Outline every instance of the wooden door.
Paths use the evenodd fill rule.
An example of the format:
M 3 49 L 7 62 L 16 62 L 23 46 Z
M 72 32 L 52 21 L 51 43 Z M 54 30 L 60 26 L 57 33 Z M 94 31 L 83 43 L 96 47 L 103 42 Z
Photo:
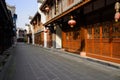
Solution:
M 108 61 L 116 62 L 120 63 L 120 46 L 119 48 L 120 44 L 120 22 L 116 23 L 111 21 L 107 21 L 105 22 L 93 24 L 87 26 L 87 43 L 86 41 L 87 47 L 86 46 L 87 50 L 86 48 L 87 55 L 93 57 L 105 60 L 110 60 Z

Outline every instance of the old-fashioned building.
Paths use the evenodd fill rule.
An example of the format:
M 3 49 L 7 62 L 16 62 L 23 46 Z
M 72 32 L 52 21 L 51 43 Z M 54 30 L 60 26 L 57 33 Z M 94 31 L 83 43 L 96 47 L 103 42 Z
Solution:
M 7 9 L 11 11 L 11 13 L 13 21 L 13 30 L 14 34 L 13 41 L 15 44 L 17 40 L 16 35 L 16 31 L 17 31 L 16 27 L 17 15 L 15 9 L 16 11 L 16 7 L 11 5 L 7 4 Z
M 32 44 L 34 42 L 35 45 L 40 45 L 44 47 L 53 47 L 51 46 L 52 44 L 51 40 L 52 42 L 51 38 L 53 37 L 48 36 L 46 36 L 51 34 L 49 32 L 51 31 L 47 28 L 43 27 L 43 25 L 46 21 L 46 20 L 45 16 L 43 12 L 42 13 L 40 9 L 39 9 L 43 1 L 44 0 L 37 0 L 38 5 L 38 9 L 36 13 L 33 17 L 30 16 L 29 20 L 30 18 L 30 24 L 25 26 L 29 26 L 30 30 L 31 28 L 32 36 L 31 34 L 32 40 Z
M 109 61 L 114 62 L 120 63 L 120 39 L 120 31 L 119 33 L 120 26 L 120 22 L 115 22 L 114 18 L 115 12 L 116 14 L 115 8 L 115 4 L 116 0 L 45 0 L 40 8 L 42 12 L 44 12 L 46 15 L 46 20 L 47 20 L 44 26 L 49 28 L 51 33 L 52 33 L 52 44 L 54 43 L 56 49 L 57 47 L 65 49 L 67 51 L 73 52 L 78 54 L 95 58 Z
M 34 37 L 35 41 L 34 39 L 36 45 L 37 44 L 43 46 L 44 46 L 44 28 L 41 22 L 41 15 L 37 12 L 32 19 L 31 22 L 30 22 L 33 27 L 34 33 L 34 35 L 35 39 Z
M 17 29 L 17 42 L 26 42 L 27 41 L 26 36 L 27 36 L 27 32 L 26 29 L 18 28 Z
M 31 24 L 26 24 L 24 25 L 28 27 L 26 29 L 27 33 L 27 36 L 26 34 L 27 39 L 26 40 L 28 44 L 32 44 L 32 40 L 33 42 L 32 37 L 32 31 L 30 25 Z
M 40 21 L 42 25 L 43 27 L 43 25 L 46 21 L 46 18 L 44 13 L 39 9 L 41 6 L 44 0 L 37 0 L 38 6 L 38 12 L 41 16 L 41 20 Z M 45 31 L 43 35 L 44 35 L 44 47 L 47 47 L 51 45 L 49 44 L 48 46 L 47 42 L 48 44 L 47 38 L 48 40 L 47 35 L 48 35 L 45 30 L 47 29 L 45 27 L 44 30 Z
M 2 52 L 4 51 L 10 47 L 11 47 L 14 41 L 13 40 L 14 35 L 15 35 L 14 31 L 14 27 L 12 15 L 10 10 L 7 9 L 7 6 L 5 0 L 0 0 L 0 54 L 4 53 Z

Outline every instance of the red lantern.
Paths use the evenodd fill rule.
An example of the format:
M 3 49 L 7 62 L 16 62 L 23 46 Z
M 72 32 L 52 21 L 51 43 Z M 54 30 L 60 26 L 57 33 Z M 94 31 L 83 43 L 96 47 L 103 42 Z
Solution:
M 34 26 L 36 23 L 36 21 L 33 21 Z
M 120 18 L 120 13 L 118 12 L 116 12 L 115 15 L 115 20 L 117 23 Z
M 49 7 L 48 6 L 44 9 L 48 12 L 49 11 Z
M 48 31 L 49 30 L 45 29 L 44 32 L 47 33 Z
M 74 27 L 75 24 L 76 26 L 76 22 L 77 21 L 73 20 L 73 16 L 71 16 L 71 20 L 68 21 L 68 25 L 69 23 L 70 27 Z

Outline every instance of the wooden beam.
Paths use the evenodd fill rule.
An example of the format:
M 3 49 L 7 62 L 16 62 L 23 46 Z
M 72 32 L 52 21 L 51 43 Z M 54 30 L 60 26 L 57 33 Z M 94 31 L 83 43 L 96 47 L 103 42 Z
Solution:
M 66 11 L 55 17 L 50 20 L 44 24 L 43 23 L 44 26 L 49 24 L 50 23 L 55 21 L 56 20 L 61 18 L 62 17 L 75 10 L 82 6 L 91 1 L 92 0 L 85 0 L 85 1 L 77 5 Z

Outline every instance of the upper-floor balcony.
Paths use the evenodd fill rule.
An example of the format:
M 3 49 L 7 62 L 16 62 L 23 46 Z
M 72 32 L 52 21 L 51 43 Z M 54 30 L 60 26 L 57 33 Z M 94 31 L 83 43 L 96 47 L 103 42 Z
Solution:
M 82 2 L 86 0 L 48 0 L 50 1 L 46 0 L 45 0 L 42 5 L 41 8 L 42 11 L 45 12 L 46 16 L 46 20 L 48 21 L 60 15 L 68 10 L 72 8 L 74 8 L 74 6 L 75 6 L 82 3 Z

